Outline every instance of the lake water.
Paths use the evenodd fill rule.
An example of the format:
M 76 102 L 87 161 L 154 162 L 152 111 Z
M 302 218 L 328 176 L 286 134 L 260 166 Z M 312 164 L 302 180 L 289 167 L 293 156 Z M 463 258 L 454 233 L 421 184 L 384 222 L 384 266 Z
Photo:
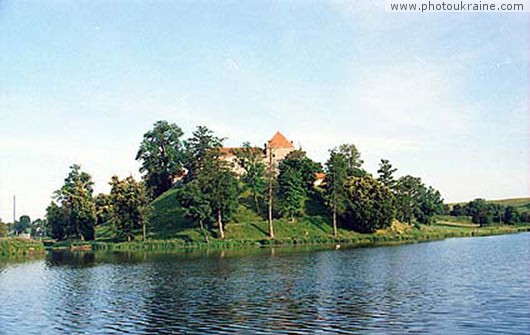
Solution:
M 15 263 L 0 262 L 0 334 L 198 334 L 202 333 L 293 334 L 363 333 L 510 334 L 530 334 L 530 233 L 476 238 L 464 238 L 401 246 L 337 250 L 269 249 L 200 253 L 146 254 L 52 253 L 46 259 Z

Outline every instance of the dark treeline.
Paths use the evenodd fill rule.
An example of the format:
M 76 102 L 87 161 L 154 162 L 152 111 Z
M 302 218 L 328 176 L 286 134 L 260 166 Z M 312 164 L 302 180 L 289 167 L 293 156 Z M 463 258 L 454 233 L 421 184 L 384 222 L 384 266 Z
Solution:
M 233 217 L 239 206 L 243 205 L 268 221 L 270 238 L 274 238 L 274 219 L 284 218 L 293 223 L 309 214 L 310 206 L 327 210 L 336 237 L 339 227 L 367 233 L 389 227 L 395 219 L 411 225 L 432 223 L 433 216 L 448 211 L 439 192 L 423 183 L 420 178 L 407 175 L 399 178 L 395 176 L 396 169 L 386 160 L 382 160 L 376 177 L 364 169 L 360 153 L 354 144 L 344 144 L 332 149 L 324 165 L 312 160 L 301 150 L 293 150 L 276 166 L 264 157 L 263 149 L 247 143 L 235 150 L 235 161 L 224 159 L 222 147 L 225 140 L 206 127 L 200 125 L 186 140 L 180 127 L 166 121 L 158 121 L 143 137 L 136 158 L 141 164 L 142 181 L 137 181 L 131 176 L 121 180 L 116 176 L 112 177 L 110 194 L 93 195 L 92 178 L 77 165 L 72 166 L 63 186 L 54 193 L 53 201 L 47 209 L 47 227 L 50 235 L 56 239 L 94 240 L 94 226 L 111 222 L 119 239 L 130 241 L 140 230 L 145 240 L 151 201 L 172 188 L 176 188 L 178 203 L 186 217 L 197 224 L 208 240 L 207 231 L 216 231 L 219 238 L 225 238 L 224 227 Z M 238 167 L 238 174 L 234 168 L 235 163 Z
M 518 208 L 510 205 L 506 206 L 486 201 L 486 200 L 478 198 L 465 204 L 457 204 L 453 206 L 450 212 L 450 216 L 470 216 L 473 223 L 480 224 L 481 226 L 485 226 L 497 224 L 516 224 L 522 222 L 530 222 L 530 213 L 529 209 L 520 211 Z

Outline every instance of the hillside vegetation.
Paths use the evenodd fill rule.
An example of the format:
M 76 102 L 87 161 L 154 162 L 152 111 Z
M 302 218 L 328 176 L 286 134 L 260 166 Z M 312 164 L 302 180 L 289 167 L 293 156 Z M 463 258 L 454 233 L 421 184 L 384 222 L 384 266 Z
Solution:
M 486 200 L 486 202 L 505 206 L 511 206 L 515 207 L 519 209 L 526 209 L 530 210 L 530 197 L 522 197 L 520 198 L 510 198 L 506 199 L 490 200 Z M 449 206 L 452 207 L 455 205 L 463 205 L 467 203 L 465 202 L 460 202 L 456 203 L 450 203 Z

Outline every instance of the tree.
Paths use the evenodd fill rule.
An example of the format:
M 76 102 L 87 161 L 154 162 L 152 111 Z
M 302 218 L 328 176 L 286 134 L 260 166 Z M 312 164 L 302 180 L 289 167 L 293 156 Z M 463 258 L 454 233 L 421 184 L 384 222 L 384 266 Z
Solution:
M 323 169 L 320 163 L 314 161 L 307 157 L 306 152 L 301 150 L 294 150 L 287 155 L 281 162 L 279 166 L 279 174 L 281 175 L 284 170 L 291 169 L 299 172 L 301 179 L 303 188 L 307 194 L 313 191 L 317 171 L 322 173 Z
M 79 165 L 75 164 L 70 167 L 70 171 L 62 187 L 55 192 L 55 198 L 61 205 L 66 214 L 67 221 L 66 228 L 66 236 L 70 238 L 78 238 L 82 240 L 94 240 L 94 226 L 96 219 L 95 203 L 92 195 L 93 191 L 93 183 L 89 174 L 82 171 Z
M 381 159 L 379 166 L 379 168 L 377 172 L 379 176 L 378 179 L 381 183 L 387 187 L 392 190 L 394 189 L 396 185 L 396 181 L 394 177 L 394 173 L 398 170 L 395 168 L 393 168 L 389 161 L 385 159 Z
M 110 196 L 104 193 L 100 193 L 95 197 L 96 217 L 96 225 L 100 225 L 106 223 L 112 219 L 112 207 L 110 201 Z
M 419 193 L 418 206 L 416 210 L 416 216 L 418 221 L 422 223 L 429 224 L 433 223 L 433 219 L 434 215 L 439 214 L 443 214 L 445 211 L 445 206 L 442 198 L 440 192 L 429 186 L 429 187 L 422 186 Z
M 219 149 L 212 149 L 205 155 L 202 167 L 198 172 L 197 178 L 202 186 L 202 190 L 206 195 L 211 207 L 213 213 L 215 213 L 217 226 L 218 226 L 221 240 L 225 238 L 223 221 L 228 221 L 231 215 L 237 208 L 238 204 L 239 188 L 238 181 L 236 176 L 229 167 L 227 163 L 219 158 Z
M 213 131 L 204 126 L 198 126 L 196 130 L 193 132 L 192 137 L 185 142 L 185 167 L 187 171 L 186 181 L 192 180 L 205 163 L 206 156 L 211 154 L 212 150 L 221 148 L 223 139 L 214 135 Z
M 199 180 L 195 179 L 181 186 L 177 191 L 177 198 L 184 212 L 184 216 L 194 221 L 199 223 L 199 226 L 204 235 L 206 243 L 210 243 L 206 232 L 205 224 L 211 220 L 213 210 L 207 195 L 202 190 Z
M 58 206 L 55 202 L 52 201 L 46 210 L 46 218 L 48 235 L 57 240 L 62 240 L 66 238 L 66 232 L 68 229 L 68 220 L 66 212 L 63 208 Z
M 362 168 L 362 164 L 365 162 L 361 159 L 361 155 L 357 148 L 354 144 L 340 144 L 335 150 L 344 157 L 346 164 L 347 175 L 350 176 L 361 177 L 367 175 L 366 171 Z
M 440 192 L 431 187 L 425 186 L 420 178 L 414 177 L 408 175 L 398 179 L 395 187 L 396 199 L 397 219 L 403 222 L 407 222 L 411 225 L 414 220 L 426 224 L 431 223 L 434 215 L 444 213 L 446 209 L 441 196 Z
M 31 228 L 31 220 L 29 216 L 27 215 L 22 215 L 19 219 L 15 224 L 15 231 L 16 235 L 27 232 L 27 230 Z
M 283 214 L 287 216 L 293 221 L 295 216 L 302 213 L 305 201 L 310 193 L 313 192 L 313 187 L 315 179 L 315 173 L 323 171 L 321 165 L 313 161 L 307 157 L 304 151 L 296 150 L 290 153 L 283 159 L 279 165 L 279 173 L 278 177 L 279 191 Z
M 110 202 L 112 209 L 112 219 L 116 227 L 119 236 L 130 242 L 134 237 L 134 230 L 142 227 L 142 237 L 145 242 L 146 238 L 146 218 L 148 207 L 148 199 L 146 190 L 143 184 L 137 181 L 131 176 L 121 180 L 116 176 L 113 176 L 110 183 L 111 187 L 110 198 Z
M 267 161 L 268 161 L 266 174 L 267 182 L 267 202 L 268 208 L 267 215 L 269 230 L 269 238 L 274 240 L 275 236 L 274 232 L 273 211 L 273 205 L 276 195 L 278 188 L 278 181 L 276 177 L 275 165 L 273 162 L 273 153 L 269 150 Z
M 175 124 L 164 121 L 157 121 L 154 125 L 153 129 L 145 133 L 135 159 L 141 161 L 140 173 L 144 173 L 144 179 L 150 195 L 155 198 L 171 188 L 173 182 L 173 178 L 183 172 L 183 163 L 184 155 L 182 142 L 180 138 L 183 134 L 182 129 Z
M 291 222 L 294 222 L 294 217 L 302 213 L 304 204 L 306 197 L 306 193 L 303 186 L 303 180 L 300 171 L 286 166 L 280 166 L 280 174 L 278 178 L 279 186 L 279 190 L 281 198 L 282 210 L 284 214 L 290 218 Z
M 238 205 L 239 187 L 238 179 L 227 162 L 220 158 L 220 150 L 223 139 L 216 136 L 207 127 L 199 126 L 190 139 L 186 140 L 186 155 L 185 166 L 188 172 L 184 181 L 183 189 L 178 192 L 179 199 L 192 207 L 185 211 L 187 217 L 194 218 L 201 225 L 210 216 L 208 221 L 215 222 L 219 230 L 219 235 L 222 240 L 225 236 L 223 223 L 227 222 Z
M 419 194 L 421 190 L 422 186 L 421 179 L 409 175 L 399 178 L 396 184 L 396 197 L 397 219 L 403 222 L 408 222 L 410 225 L 414 219 L 419 207 Z
M 504 210 L 504 222 L 507 224 L 516 224 L 521 222 L 521 218 L 520 214 L 514 206 L 506 206 Z
M 466 207 L 459 204 L 455 204 L 452 208 L 450 212 L 450 215 L 453 216 L 465 216 L 469 215 L 466 209 Z
M 482 226 L 486 226 L 491 224 L 493 220 L 493 215 L 490 207 L 488 203 L 483 199 L 477 198 L 470 202 L 466 205 L 466 209 L 470 216 L 472 216 L 472 222 L 479 224 Z
M 325 165 L 326 169 L 325 192 L 325 196 L 326 202 L 332 213 L 333 236 L 337 237 L 338 231 L 337 216 L 342 216 L 346 208 L 346 184 L 348 177 L 347 173 L 348 173 L 346 157 L 335 148 L 330 151 L 330 156 Z
M 392 195 L 389 189 L 371 176 L 367 175 L 362 177 L 352 177 L 346 182 L 347 196 L 347 206 L 342 216 L 345 223 L 346 227 L 364 233 L 371 233 L 378 229 L 382 229 L 390 226 L 393 218 L 393 208 Z
M 241 149 L 236 150 L 236 155 L 238 164 L 245 171 L 241 179 L 246 186 L 251 192 L 253 197 L 257 213 L 261 213 L 259 204 L 261 199 L 263 199 L 267 183 L 265 179 L 266 175 L 266 166 L 263 162 L 263 154 L 262 149 L 255 147 L 251 147 L 249 143 L 247 142 L 243 144 Z

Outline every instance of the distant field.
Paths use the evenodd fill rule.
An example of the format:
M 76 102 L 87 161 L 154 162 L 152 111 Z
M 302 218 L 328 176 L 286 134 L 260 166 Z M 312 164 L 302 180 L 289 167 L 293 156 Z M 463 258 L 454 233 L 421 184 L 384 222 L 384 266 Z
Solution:
M 491 200 L 487 200 L 487 202 L 498 204 L 506 206 L 513 206 L 522 209 L 529 209 L 530 211 L 530 197 L 524 197 L 522 198 L 513 198 L 507 199 Z M 458 204 L 462 205 L 468 202 L 460 202 L 458 203 L 450 203 L 449 206 L 453 206 Z

